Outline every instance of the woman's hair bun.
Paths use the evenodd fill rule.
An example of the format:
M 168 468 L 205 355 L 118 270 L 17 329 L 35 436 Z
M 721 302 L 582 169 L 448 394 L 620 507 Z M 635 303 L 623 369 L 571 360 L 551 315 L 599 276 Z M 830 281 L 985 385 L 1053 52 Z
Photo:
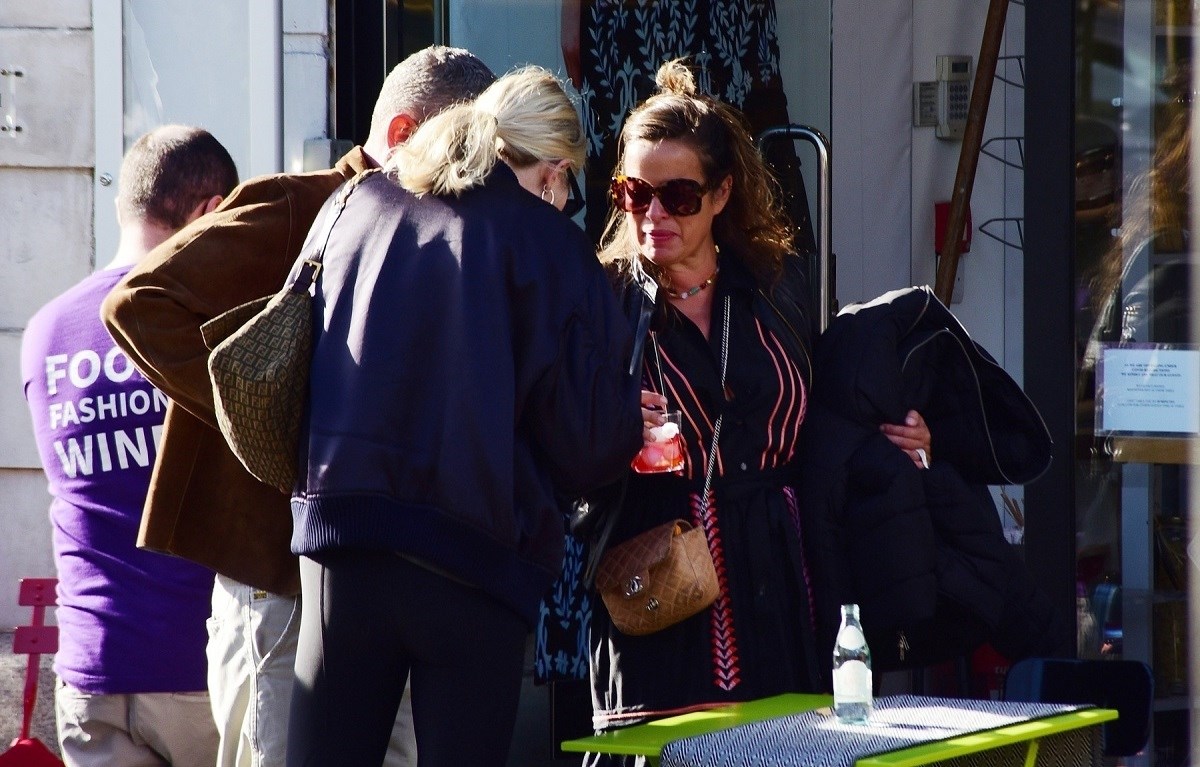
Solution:
M 695 96 L 696 92 L 695 78 L 683 57 L 665 62 L 661 65 L 656 75 L 656 83 L 660 92 L 684 96 Z

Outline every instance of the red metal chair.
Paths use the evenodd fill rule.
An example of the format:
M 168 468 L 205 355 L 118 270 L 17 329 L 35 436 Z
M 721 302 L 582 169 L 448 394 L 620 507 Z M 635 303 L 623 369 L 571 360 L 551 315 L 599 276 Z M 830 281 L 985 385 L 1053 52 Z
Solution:
M 57 578 L 30 578 L 20 580 L 18 605 L 33 607 L 32 625 L 16 627 L 13 642 L 13 653 L 28 654 L 28 660 L 23 699 L 23 716 L 20 734 L 0 756 L 0 767 L 63 767 L 63 762 L 41 741 L 30 736 L 30 729 L 37 698 L 41 654 L 54 654 L 58 647 L 58 627 L 44 624 L 46 607 L 55 605 Z

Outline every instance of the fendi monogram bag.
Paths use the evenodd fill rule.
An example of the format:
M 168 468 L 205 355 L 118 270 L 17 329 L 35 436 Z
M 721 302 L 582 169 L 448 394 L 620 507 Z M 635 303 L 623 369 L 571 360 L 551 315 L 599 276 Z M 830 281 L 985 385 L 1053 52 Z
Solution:
M 316 235 L 305 246 L 287 284 L 279 293 L 238 306 L 205 323 L 201 329 L 206 345 L 212 350 L 208 360 L 218 426 L 234 454 L 254 477 L 290 495 L 295 481 L 299 431 L 306 404 L 311 350 L 311 289 L 317 278 L 331 230 L 356 185 L 373 171 L 367 171 L 341 186 L 332 207 L 327 212 Z

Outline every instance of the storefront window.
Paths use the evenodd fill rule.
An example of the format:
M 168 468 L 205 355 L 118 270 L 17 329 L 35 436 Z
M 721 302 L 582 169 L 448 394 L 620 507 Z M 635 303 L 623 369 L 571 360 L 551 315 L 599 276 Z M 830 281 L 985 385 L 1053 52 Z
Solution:
M 124 144 L 127 149 L 137 138 L 149 130 L 169 122 L 201 125 L 217 136 L 229 150 L 243 174 L 249 170 L 250 118 L 246 97 L 248 86 L 247 52 L 249 44 L 245 5 L 237 0 L 221 0 L 199 4 L 162 3 L 157 0 L 123 0 L 124 59 Z
M 486 0 L 445 0 L 449 44 L 469 48 L 499 73 L 526 62 L 545 66 L 571 81 L 587 134 L 588 158 L 583 180 L 588 204 L 581 220 L 594 240 L 600 237 L 607 209 L 607 184 L 616 160 L 616 139 L 626 113 L 655 90 L 654 77 L 659 65 L 670 58 L 689 56 L 701 89 L 743 110 L 755 131 L 797 122 L 828 132 L 829 76 L 828 63 L 830 3 L 796 3 L 773 0 L 709 0 L 626 2 L 607 0 L 532 0 L 499 4 Z M 808 199 L 815 196 L 815 153 L 802 146 L 773 146 L 768 153 L 795 205 L 792 211 L 794 221 L 809 215 Z M 825 51 L 825 66 L 808 69 L 795 63 L 822 59 L 812 51 Z M 811 251 L 815 247 L 810 233 L 800 246 Z
M 1189 285 L 1198 264 L 1191 236 L 1192 4 L 1181 0 L 1077 0 L 1075 325 L 1077 377 L 1076 503 L 1077 649 L 1081 657 L 1122 657 L 1145 661 L 1153 668 L 1157 697 L 1153 749 L 1146 758 L 1159 765 L 1187 763 L 1188 721 L 1187 557 L 1189 496 L 1200 431 L 1200 354 L 1191 322 L 1197 306 Z

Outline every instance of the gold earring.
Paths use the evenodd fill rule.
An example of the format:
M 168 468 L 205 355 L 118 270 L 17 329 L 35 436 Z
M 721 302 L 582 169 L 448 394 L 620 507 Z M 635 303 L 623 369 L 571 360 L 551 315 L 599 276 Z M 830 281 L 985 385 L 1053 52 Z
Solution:
M 555 200 L 555 194 L 554 190 L 550 188 L 547 183 L 543 188 L 542 192 L 540 196 L 543 201 L 547 201 L 549 204 L 553 205 Z M 546 199 L 547 191 L 549 194 L 549 200 Z

